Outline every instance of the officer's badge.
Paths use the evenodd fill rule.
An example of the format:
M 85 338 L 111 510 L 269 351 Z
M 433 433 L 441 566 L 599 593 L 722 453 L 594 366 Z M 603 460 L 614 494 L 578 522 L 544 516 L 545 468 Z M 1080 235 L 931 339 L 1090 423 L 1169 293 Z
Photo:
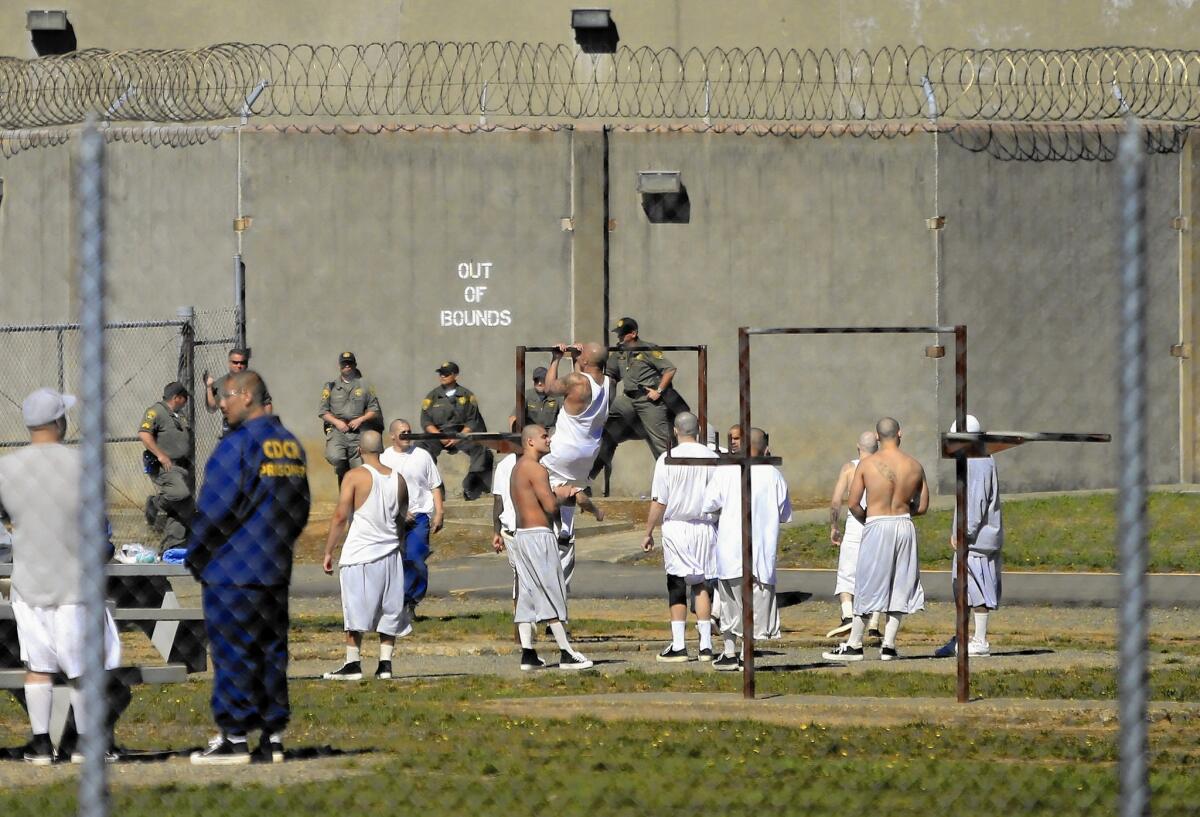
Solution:
M 465 405 L 467 402 L 467 398 L 462 396 L 461 396 L 457 398 L 457 401 L 459 405 Z
M 639 353 L 634 356 L 635 361 L 636 360 L 644 360 L 644 355 L 643 353 Z
M 471 394 L 469 399 L 471 403 L 477 403 L 477 399 L 475 395 Z
M 149 419 L 153 419 L 158 415 L 154 409 L 147 410 L 146 417 Z
M 557 404 L 556 403 L 555 401 L 551 400 L 547 400 L 545 405 L 549 408 L 555 408 Z
M 361 397 L 363 394 L 363 390 L 360 386 L 360 388 L 356 388 L 353 393 L 353 396 L 357 397 Z
M 429 398 L 425 398 L 422 403 L 422 409 L 425 410 L 429 409 L 432 404 L 432 400 Z
M 662 359 L 664 354 L 660 351 L 656 350 L 652 351 L 652 355 L 657 359 Z
M 152 426 L 150 422 L 144 422 L 140 425 L 142 429 L 151 430 Z
M 322 391 L 322 399 L 329 399 L 331 395 L 331 390 L 328 388 L 324 388 Z

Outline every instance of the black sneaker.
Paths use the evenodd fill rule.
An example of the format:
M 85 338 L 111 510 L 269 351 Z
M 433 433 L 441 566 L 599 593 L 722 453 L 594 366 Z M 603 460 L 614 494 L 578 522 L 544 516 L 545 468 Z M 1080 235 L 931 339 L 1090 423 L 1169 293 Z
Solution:
M 843 643 L 831 651 L 822 653 L 822 658 L 827 661 L 846 662 L 853 662 L 862 661 L 864 657 L 864 652 L 862 646 L 856 647 L 852 647 L 847 643 Z
M 357 661 L 344 663 L 339 669 L 331 672 L 324 673 L 322 677 L 324 680 L 355 681 L 362 679 L 361 662 Z
M 264 733 L 255 753 L 255 762 L 266 763 L 283 763 L 285 753 L 281 734 L 273 734 L 269 735 Z
M 207 749 L 202 751 L 193 752 L 190 757 L 190 762 L 195 765 L 245 765 L 251 762 L 247 740 L 233 741 L 221 733 L 211 740 Z
M 880 660 L 885 661 L 890 661 L 898 658 L 897 650 L 893 647 L 882 646 L 880 650 Z
M 675 663 L 686 662 L 690 660 L 686 648 L 677 650 L 669 643 L 657 656 L 656 660 L 660 662 Z
M 522 649 L 521 663 L 520 668 L 524 671 L 534 670 L 543 668 L 547 665 L 544 660 L 540 658 L 534 649 Z
M 561 650 L 559 668 L 566 670 L 581 670 L 589 668 L 593 666 L 593 662 L 581 654 L 573 651 Z
M 24 761 L 33 765 L 40 766 L 52 765 L 54 758 L 53 747 L 48 733 L 33 735 L 31 740 L 24 746 L 23 757 Z
M 735 671 L 739 669 L 741 664 L 740 660 L 736 655 L 730 656 L 723 654 L 712 661 L 712 668 L 716 671 Z
M 713 659 L 713 650 L 710 648 L 706 648 L 699 650 L 697 660 L 701 662 L 711 662 Z
M 879 629 L 873 628 L 868 631 L 868 637 L 876 639 L 882 640 L 883 634 Z
M 853 625 L 853 618 L 843 617 L 839 625 L 827 632 L 826 638 L 834 638 L 849 633 Z
M 386 680 L 392 678 L 392 664 L 391 660 L 379 660 L 375 675 L 376 680 Z

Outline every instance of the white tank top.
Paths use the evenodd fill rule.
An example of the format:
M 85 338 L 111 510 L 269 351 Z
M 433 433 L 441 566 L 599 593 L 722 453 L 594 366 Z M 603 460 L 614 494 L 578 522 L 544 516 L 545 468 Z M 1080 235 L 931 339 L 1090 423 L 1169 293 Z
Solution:
M 399 547 L 396 519 L 398 508 L 398 472 L 394 471 L 386 477 L 370 465 L 365 465 L 372 478 L 371 490 L 360 508 L 355 510 L 348 534 L 344 543 L 340 560 L 341 566 L 371 562 L 386 556 Z
M 848 512 L 845 526 L 847 531 L 856 530 L 861 534 L 863 526 L 852 514 Z M 867 499 L 865 489 L 863 495 L 860 501 L 860 506 L 864 511 L 867 507 Z M 857 468 L 860 460 L 856 458 L 850 462 Z
M 560 451 L 569 459 L 598 450 L 605 422 L 607 418 L 612 385 L 611 378 L 604 376 L 601 384 L 597 384 L 591 376 L 584 374 L 590 390 L 589 404 L 577 415 L 570 415 L 564 406 L 559 413 L 551 443 L 551 452 Z

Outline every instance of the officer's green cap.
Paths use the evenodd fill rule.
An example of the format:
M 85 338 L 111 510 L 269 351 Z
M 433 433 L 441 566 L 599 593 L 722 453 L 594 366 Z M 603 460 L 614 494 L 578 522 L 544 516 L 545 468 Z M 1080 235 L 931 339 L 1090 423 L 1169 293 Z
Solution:
M 449 374 L 459 374 L 460 372 L 459 366 L 453 361 L 445 361 L 436 370 L 437 373 L 442 375 Z
M 347 351 L 340 353 L 338 360 L 339 360 L 339 366 L 344 365 L 357 366 L 355 354 L 354 353 Z
M 638 330 L 638 323 L 633 317 L 624 317 L 619 319 L 611 331 L 620 335 L 625 334 L 629 332 Z

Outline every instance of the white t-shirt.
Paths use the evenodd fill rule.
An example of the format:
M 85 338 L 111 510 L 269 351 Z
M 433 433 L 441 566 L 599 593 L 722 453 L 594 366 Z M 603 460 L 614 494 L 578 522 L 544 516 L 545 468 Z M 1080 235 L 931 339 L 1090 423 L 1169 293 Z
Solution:
M 380 455 L 380 462 L 387 467 L 400 473 L 404 477 L 408 492 L 408 512 L 414 515 L 419 513 L 432 514 L 435 508 L 432 491 L 442 485 L 442 479 L 433 459 L 425 449 L 414 446 L 406 452 L 397 451 L 394 447 L 388 447 Z
M 82 463 L 79 450 L 59 444 L 32 444 L 0 458 L 0 504 L 13 522 L 12 548 L 13 564 L 12 585 L 27 604 L 39 607 L 82 603 L 80 554 L 81 532 L 79 525 Z
M 753 572 L 756 579 L 763 584 L 774 585 L 776 581 L 777 548 L 780 523 L 790 521 L 792 514 L 787 486 L 782 474 L 773 465 L 762 464 L 751 466 L 751 493 Z M 739 465 L 718 466 L 706 490 L 703 508 L 708 513 L 720 512 L 717 536 L 717 571 L 719 579 L 734 579 L 742 576 L 741 541 L 741 477 Z
M 712 517 L 704 513 L 703 508 L 705 492 L 716 468 L 704 466 L 670 465 L 664 462 L 668 454 L 663 454 L 656 460 L 650 498 L 666 506 L 664 521 L 711 521 Z M 699 457 L 716 459 L 717 455 L 705 446 L 697 442 L 679 444 L 668 453 L 671 457 Z
M 339 565 L 344 566 L 375 561 L 395 551 L 400 544 L 396 518 L 398 511 L 398 481 L 400 477 L 396 471 L 385 477 L 369 465 L 365 465 L 372 478 L 372 487 L 366 499 L 360 507 L 355 509 L 350 528 L 343 546 Z
M 519 456 L 515 453 L 510 453 L 499 461 L 494 470 L 492 494 L 500 497 L 502 501 L 502 511 L 500 515 L 500 521 L 503 529 L 511 532 L 516 530 L 516 516 L 511 497 L 511 477 Z

